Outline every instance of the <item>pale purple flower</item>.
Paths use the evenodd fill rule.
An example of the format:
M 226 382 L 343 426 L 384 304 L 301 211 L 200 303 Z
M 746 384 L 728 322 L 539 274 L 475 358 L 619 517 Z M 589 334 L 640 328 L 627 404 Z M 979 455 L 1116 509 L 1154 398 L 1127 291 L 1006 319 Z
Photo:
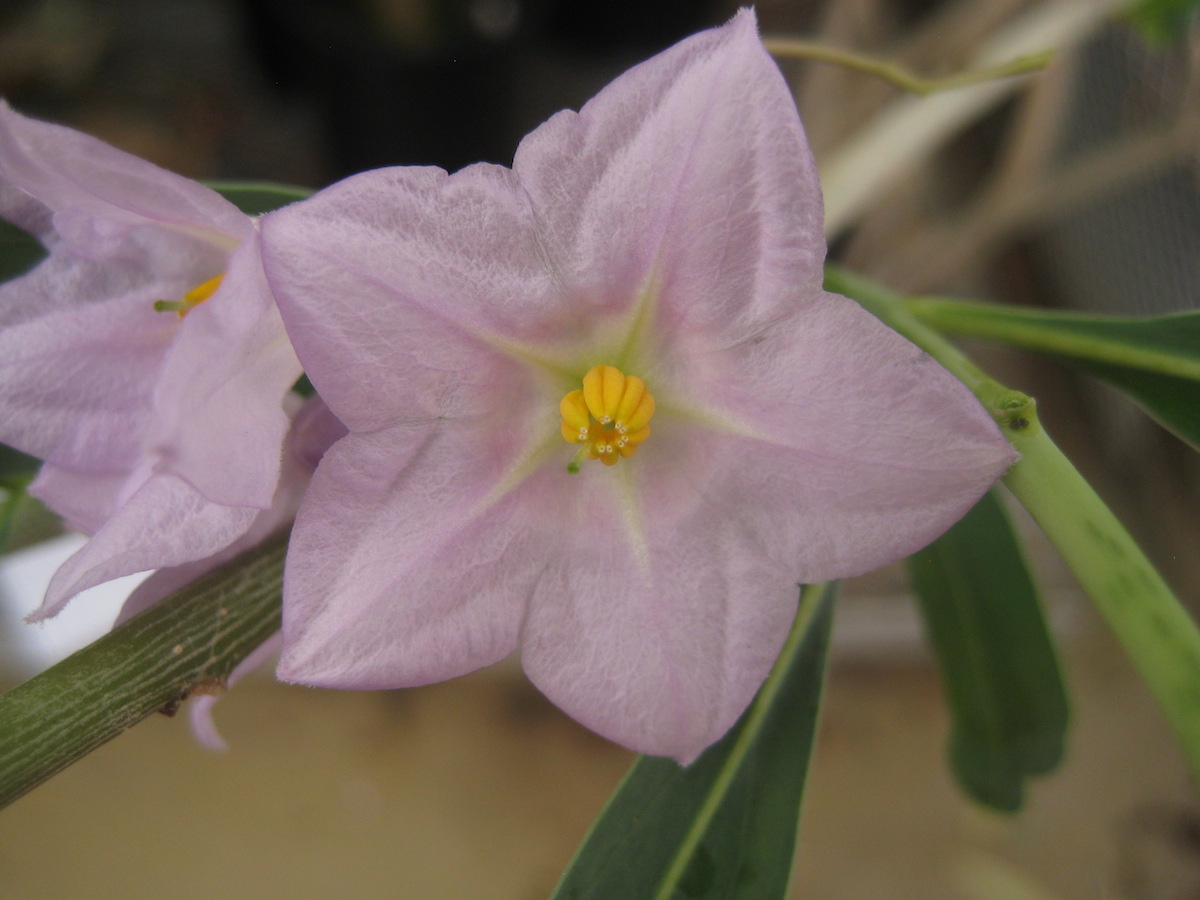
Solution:
M 300 371 L 262 273 L 256 223 L 215 192 L 73 130 L 22 117 L 0 101 L 0 216 L 36 234 L 49 256 L 29 273 L 0 286 L 0 440 L 45 461 L 31 491 L 72 524 L 94 536 L 56 574 L 35 620 L 53 616 L 76 592 L 121 575 L 203 559 L 234 543 L 270 505 L 279 479 L 282 443 L 288 422 L 281 401 Z M 155 311 L 160 300 L 180 311 Z
M 113 626 L 120 626 L 182 588 L 274 534 L 292 521 L 315 468 L 329 447 L 346 434 L 345 426 L 333 416 L 319 396 L 311 397 L 301 404 L 299 396 L 291 395 L 286 405 L 295 412 L 284 447 L 281 475 L 271 507 L 259 513 L 247 532 L 230 546 L 208 558 L 157 570 L 129 595 Z M 212 720 L 212 709 L 222 693 L 276 654 L 281 647 L 281 635 L 277 633 L 250 654 L 232 670 L 225 684 L 207 687 L 207 692 L 193 697 L 188 704 L 191 728 L 200 742 L 213 749 L 225 749 L 226 745 Z
M 282 678 L 320 686 L 391 689 L 449 678 L 498 661 L 519 647 L 527 675 L 551 700 L 593 730 L 634 749 L 689 761 L 732 726 L 770 670 L 796 610 L 798 585 L 862 573 L 917 551 L 960 517 L 1014 459 L 1014 452 L 966 389 L 928 357 L 849 300 L 822 291 L 822 207 L 816 173 L 789 91 L 758 39 L 753 14 L 745 11 L 724 27 L 696 35 L 624 74 L 578 112 L 561 112 L 522 141 L 512 169 L 480 164 L 451 175 L 433 168 L 392 168 L 355 176 L 264 221 L 264 264 L 298 353 L 320 394 L 351 431 L 320 464 L 296 521 L 285 582 Z M 638 410 L 640 385 L 656 402 Z

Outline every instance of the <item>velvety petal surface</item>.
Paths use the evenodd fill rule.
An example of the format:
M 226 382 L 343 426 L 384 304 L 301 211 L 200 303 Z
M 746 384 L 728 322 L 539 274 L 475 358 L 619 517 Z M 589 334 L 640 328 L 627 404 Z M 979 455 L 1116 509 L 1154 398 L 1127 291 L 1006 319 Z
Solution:
M 786 636 L 799 596 L 791 561 L 766 554 L 758 539 L 771 524 L 742 502 L 727 509 L 703 503 L 667 530 L 647 518 L 642 541 L 629 527 L 621 499 L 609 487 L 588 503 L 588 521 L 541 523 L 536 545 L 547 563 L 531 602 L 521 635 L 522 664 L 532 681 L 557 705 L 593 730 L 639 752 L 672 756 L 687 764 L 734 723 L 766 676 Z M 527 486 L 531 493 L 560 491 L 557 469 L 545 469 Z
M 301 371 L 264 279 L 253 221 L 213 191 L 72 130 L 23 117 L 0 102 L 0 214 L 39 236 L 50 255 L 29 273 L 0 286 L 0 439 L 47 461 L 34 493 L 94 536 L 58 573 L 36 618 L 54 614 L 75 592 L 119 575 L 201 560 L 231 545 L 270 506 L 280 478 L 281 448 L 289 420 L 280 403 Z M 218 290 L 184 316 L 153 310 L 156 300 L 175 301 L 220 274 Z
M 73 129 L 21 116 L 0 100 L 0 178 L 21 188 L 55 213 L 55 232 L 82 256 L 107 257 L 131 227 L 151 223 L 191 234 L 229 250 L 252 232 L 252 222 L 231 203 L 199 183 L 167 171 Z
M 562 708 L 597 731 L 638 750 L 690 760 L 734 723 L 767 673 L 795 612 L 799 582 L 853 575 L 893 560 L 931 540 L 971 505 L 1014 456 L 966 388 L 847 299 L 821 292 L 821 203 L 813 165 L 787 88 L 757 39 L 753 14 L 744 11 L 727 26 L 691 38 L 620 77 L 578 113 L 562 112 L 522 141 L 512 172 L 484 165 L 448 176 L 437 170 L 385 170 L 359 175 L 264 222 L 264 265 L 307 373 L 351 432 L 324 458 L 299 515 L 288 562 L 282 677 L 337 687 L 398 687 L 459 674 L 499 658 L 519 643 L 530 678 Z M 651 437 L 635 456 L 610 469 L 588 461 L 576 475 L 565 470 L 574 449 L 559 436 L 558 402 L 592 364 L 617 364 L 646 379 L 658 402 Z
M 330 412 L 320 397 L 312 396 L 302 403 L 292 394 L 286 405 L 293 415 L 283 456 L 283 471 L 270 508 L 257 514 L 251 527 L 235 542 L 228 547 L 204 559 L 160 569 L 145 580 L 128 597 L 114 624 L 122 624 L 186 585 L 261 542 L 290 523 L 294 518 L 317 464 L 330 446 L 346 434 L 345 428 Z
M 93 534 L 113 512 L 127 480 L 127 473 L 121 471 L 104 474 L 93 472 L 76 472 L 47 462 L 42 464 L 34 481 L 30 486 L 30 493 L 48 507 L 58 513 L 68 525 L 86 534 Z
M 344 425 L 334 417 L 319 396 L 309 397 L 302 405 L 293 394 L 287 406 L 293 412 L 284 457 L 283 473 L 270 509 L 260 512 L 247 532 L 231 545 L 207 558 L 156 571 L 131 593 L 113 625 L 121 625 L 183 587 L 259 543 L 285 526 L 293 519 L 316 466 L 329 447 L 347 433 Z M 225 691 L 218 688 L 214 693 L 193 696 L 189 705 L 189 721 L 194 734 L 201 743 L 213 749 L 225 749 L 226 745 L 213 720 L 213 708 Z M 231 672 L 224 689 L 231 688 L 247 674 L 263 665 L 280 651 L 283 636 L 279 632 L 250 654 Z
M 290 343 L 262 271 L 257 236 L 253 235 L 232 254 L 227 273 L 216 295 L 189 312 L 166 356 L 155 389 L 153 418 L 146 437 L 146 451 L 157 456 L 156 467 L 182 477 L 210 502 L 236 506 L 270 507 L 280 475 L 280 449 L 289 424 L 281 400 L 301 374 L 300 364 Z
M 418 685 L 453 677 L 499 661 L 515 649 L 525 605 L 543 566 L 520 530 L 504 527 L 513 510 L 511 497 L 492 502 L 499 465 L 479 455 L 461 426 L 451 423 L 442 428 L 402 427 L 369 434 L 352 433 L 328 451 L 314 476 L 293 530 L 285 576 L 284 629 L 285 649 L 279 669 L 281 679 L 328 687 L 377 688 Z
M 451 175 L 433 168 L 381 169 L 351 177 L 303 202 L 267 216 L 263 222 L 264 264 L 272 287 L 281 297 L 291 338 L 317 390 L 353 431 L 370 431 L 393 423 L 472 415 L 487 407 L 476 388 L 491 379 L 491 367 L 504 364 L 495 351 L 496 342 L 519 341 L 528 329 L 544 328 L 544 322 L 575 315 L 546 270 L 531 213 L 510 171 L 481 163 Z
M 41 621 L 58 613 L 73 596 L 88 588 L 119 577 L 160 567 L 178 565 L 209 557 L 229 546 L 249 529 L 260 511 L 256 508 L 224 506 L 206 501 L 188 484 L 175 476 L 160 473 L 148 479 L 123 501 L 86 544 L 63 564 L 52 578 L 42 605 L 29 617 L 29 621 Z
M 796 299 L 819 290 L 825 251 L 821 228 L 822 201 L 815 167 L 790 95 L 778 69 L 758 40 L 753 13 L 744 10 L 729 25 L 691 37 L 623 74 L 577 112 L 562 111 L 521 141 L 513 166 L 533 206 L 546 255 L 578 307 L 595 314 L 634 304 L 648 284 L 657 287 L 655 346 L 669 345 L 678 329 L 716 329 L 729 342 L 793 307 Z
M 635 472 L 646 514 L 663 529 L 680 533 L 675 521 L 700 503 L 713 509 L 750 509 L 761 523 L 759 552 L 794 559 L 794 578 L 806 584 L 864 573 L 922 548 L 960 518 L 1017 457 L 970 391 L 926 354 L 843 296 L 820 292 L 748 338 L 730 346 L 710 345 L 707 334 L 688 334 L 689 353 L 671 354 L 668 397 L 655 421 L 656 452 L 640 454 Z
M 153 299 L 140 290 L 77 308 L 63 310 L 0 329 L 0 440 L 40 458 L 74 470 L 128 471 L 136 460 L 152 411 L 152 394 L 164 354 L 178 325 L 151 309 Z M 22 304 L 35 298 L 21 295 L 21 278 L 0 287 L 0 306 Z

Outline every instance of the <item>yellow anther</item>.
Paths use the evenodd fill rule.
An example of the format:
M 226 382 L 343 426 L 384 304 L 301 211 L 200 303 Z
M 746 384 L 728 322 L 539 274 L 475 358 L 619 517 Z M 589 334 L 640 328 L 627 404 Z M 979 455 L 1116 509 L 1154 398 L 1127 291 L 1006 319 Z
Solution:
M 204 282 L 188 291 L 180 300 L 171 301 L 161 300 L 154 302 L 155 311 L 175 311 L 181 319 L 194 307 L 207 300 L 216 293 L 222 282 L 225 273 L 222 273 Z
M 568 467 L 569 471 L 576 472 L 581 458 L 598 459 L 607 466 L 615 465 L 621 457 L 631 457 L 650 434 L 649 421 L 655 410 L 654 401 L 643 380 L 635 376 L 627 376 L 614 366 L 601 365 L 593 367 L 584 377 L 582 390 L 574 390 L 565 395 L 560 403 L 560 412 L 562 417 L 561 434 L 567 442 L 581 445 L 579 452 Z

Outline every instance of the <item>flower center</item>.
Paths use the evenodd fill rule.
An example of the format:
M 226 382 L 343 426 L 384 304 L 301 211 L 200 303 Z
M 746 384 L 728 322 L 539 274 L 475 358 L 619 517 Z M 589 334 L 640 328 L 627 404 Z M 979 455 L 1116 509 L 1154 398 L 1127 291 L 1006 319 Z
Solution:
M 650 434 L 649 422 L 655 410 L 655 403 L 643 380 L 635 376 L 627 376 L 614 366 L 601 365 L 591 368 L 584 377 L 582 390 L 574 390 L 565 395 L 560 403 L 562 419 L 561 432 L 564 439 L 570 443 L 582 445 L 568 466 L 568 472 L 578 472 L 581 459 L 598 459 L 607 466 L 615 465 L 620 457 L 632 457 Z
M 176 311 L 181 319 L 194 307 L 207 300 L 218 290 L 224 276 L 224 272 L 206 281 L 190 290 L 179 300 L 159 300 L 154 303 L 154 309 L 159 312 L 168 311 Z

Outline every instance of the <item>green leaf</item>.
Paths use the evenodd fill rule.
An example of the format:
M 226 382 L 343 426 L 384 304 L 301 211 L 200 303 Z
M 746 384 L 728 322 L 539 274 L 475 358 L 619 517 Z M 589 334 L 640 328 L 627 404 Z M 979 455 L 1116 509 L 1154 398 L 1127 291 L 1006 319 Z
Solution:
M 552 900 L 610 900 L 616 898 L 765 900 L 786 895 L 805 780 L 815 731 L 832 615 L 832 586 L 805 587 L 793 629 L 772 672 L 753 703 L 732 731 L 686 769 L 666 758 L 640 757 L 595 823 L 554 894 Z
M 1081 369 L 1125 393 L 1158 423 L 1200 453 L 1200 382 L 1097 362 L 1073 360 Z
M 306 188 L 269 182 L 207 182 L 209 186 L 235 205 L 243 212 L 249 215 L 260 215 L 297 201 L 305 199 L 312 195 L 313 191 Z
M 247 552 L 161 602 L 60 663 L 0 697 L 0 807 L 7 804 L 78 759 L 156 711 L 171 713 L 191 692 L 220 690 L 234 667 L 280 628 L 280 596 L 287 537 L 283 534 Z
M 1138 0 L 1124 13 L 1150 42 L 1163 43 L 1184 37 L 1192 21 L 1200 10 L 1200 0 Z
M 0 219 L 0 283 L 17 277 L 24 274 L 45 257 L 46 252 L 40 241 L 25 231 L 6 221 Z
M 1067 698 L 1053 644 L 1045 623 L 1038 594 L 1004 510 L 994 492 L 988 492 L 966 516 L 930 547 L 909 559 L 910 572 L 931 640 L 942 669 L 944 687 L 954 720 L 949 753 L 953 771 L 964 790 L 977 801 L 1003 811 L 1016 811 L 1022 803 L 1025 778 L 1050 771 L 1061 759 L 1069 714 Z
M 1108 317 L 1025 309 L 941 298 L 915 298 L 905 305 L 922 320 L 942 331 L 998 341 L 1053 355 L 1077 366 L 1126 393 L 1158 422 L 1200 452 L 1200 311 L 1155 317 Z

